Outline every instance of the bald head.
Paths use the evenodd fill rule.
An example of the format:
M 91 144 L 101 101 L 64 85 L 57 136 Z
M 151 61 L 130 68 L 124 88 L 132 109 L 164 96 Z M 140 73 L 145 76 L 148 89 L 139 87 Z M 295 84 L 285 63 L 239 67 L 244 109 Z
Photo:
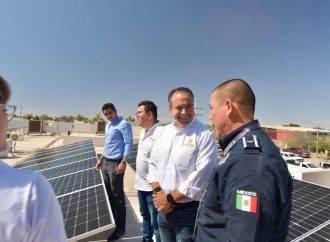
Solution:
M 250 115 L 254 116 L 255 106 L 255 96 L 251 88 L 248 84 L 248 83 L 243 80 L 239 79 L 232 79 L 222 83 L 215 88 L 213 92 L 216 92 L 218 97 L 220 101 L 222 101 L 226 99 L 230 99 L 232 102 L 237 104 L 242 112 L 246 115 L 250 116 Z

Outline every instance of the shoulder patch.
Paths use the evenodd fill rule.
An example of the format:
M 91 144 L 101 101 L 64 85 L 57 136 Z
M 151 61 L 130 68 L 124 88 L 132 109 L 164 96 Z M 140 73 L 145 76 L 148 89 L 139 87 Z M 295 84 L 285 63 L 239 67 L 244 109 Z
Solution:
M 261 150 L 261 149 L 258 139 L 256 135 L 247 134 L 247 135 L 242 138 L 243 148 L 246 150 L 252 149 L 255 150 Z
M 239 210 L 252 213 L 257 213 L 258 201 L 258 197 L 256 192 L 241 190 L 237 190 L 236 195 L 236 209 Z

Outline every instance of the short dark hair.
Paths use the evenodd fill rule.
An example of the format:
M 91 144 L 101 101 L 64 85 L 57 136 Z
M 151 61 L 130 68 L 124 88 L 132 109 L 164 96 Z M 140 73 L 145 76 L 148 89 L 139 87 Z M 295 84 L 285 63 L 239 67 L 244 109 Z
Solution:
M 114 104 L 110 103 L 105 103 L 102 107 L 102 112 L 105 110 L 110 108 L 112 111 L 117 112 L 116 108 L 115 108 Z
M 194 99 L 194 95 L 191 89 L 190 89 L 186 87 L 180 87 L 176 88 L 170 91 L 168 96 L 168 100 L 170 107 L 171 105 L 171 99 L 174 94 L 174 93 L 178 92 L 182 92 L 187 93 Z
M 11 94 L 10 88 L 8 83 L 1 75 L 0 78 L 0 103 L 4 104 L 7 103 L 10 98 Z
M 240 105 L 241 107 L 246 108 L 254 114 L 255 110 L 255 106 L 256 100 L 255 95 L 252 89 L 249 84 L 245 81 L 241 79 L 231 79 L 222 83 L 215 88 L 214 91 L 219 91 L 223 97 L 221 98 L 228 98 L 233 101 Z
M 145 111 L 148 112 L 152 112 L 153 115 L 155 120 L 157 120 L 157 107 L 152 101 L 148 100 L 143 100 L 145 101 L 141 101 L 138 105 L 138 107 L 143 106 L 144 106 Z

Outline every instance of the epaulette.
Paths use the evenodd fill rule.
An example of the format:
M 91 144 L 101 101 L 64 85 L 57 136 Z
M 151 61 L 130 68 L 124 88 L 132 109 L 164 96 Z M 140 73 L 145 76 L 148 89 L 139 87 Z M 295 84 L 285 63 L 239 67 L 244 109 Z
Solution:
M 242 139 L 243 147 L 246 153 L 259 153 L 261 151 L 261 147 L 258 139 L 257 136 L 250 133 L 247 133 Z

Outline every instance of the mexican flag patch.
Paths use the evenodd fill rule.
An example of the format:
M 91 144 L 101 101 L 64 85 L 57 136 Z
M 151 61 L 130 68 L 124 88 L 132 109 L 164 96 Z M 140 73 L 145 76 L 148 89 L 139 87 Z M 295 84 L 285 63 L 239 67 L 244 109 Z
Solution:
M 257 208 L 258 200 L 257 193 L 255 192 L 241 190 L 237 190 L 236 199 L 236 209 L 252 213 L 257 213 Z

